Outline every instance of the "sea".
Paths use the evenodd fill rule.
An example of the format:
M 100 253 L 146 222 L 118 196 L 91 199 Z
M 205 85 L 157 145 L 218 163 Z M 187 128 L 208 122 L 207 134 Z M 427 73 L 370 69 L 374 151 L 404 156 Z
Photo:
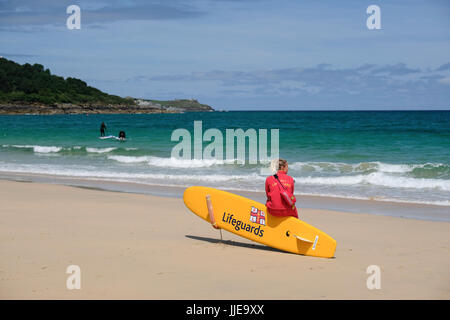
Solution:
M 289 162 L 289 173 L 295 180 L 295 195 L 318 196 L 388 202 L 435 205 L 450 211 L 450 111 L 231 111 L 227 112 L 201 112 L 170 114 L 124 114 L 106 115 L 90 114 L 68 115 L 0 115 L 0 178 L 14 174 L 34 176 L 62 177 L 79 181 L 99 181 L 161 187 L 186 187 L 194 185 L 209 186 L 225 190 L 264 192 L 266 174 L 261 169 L 268 167 L 268 161 L 258 158 L 257 163 L 250 161 L 250 141 L 245 144 L 245 162 L 238 161 L 237 153 L 229 153 L 226 147 L 226 131 L 232 129 L 253 130 L 259 134 L 266 131 L 267 143 L 267 155 L 270 155 L 273 133 L 278 130 L 279 156 Z M 208 159 L 201 154 L 177 153 L 182 156 L 174 156 L 174 150 L 182 142 L 205 149 L 213 142 L 203 136 L 208 129 L 223 137 L 223 152 L 214 151 Z M 126 131 L 126 140 L 100 139 L 100 126 L 103 121 L 107 127 L 106 135 L 118 136 L 119 131 Z M 177 128 L 191 136 L 177 139 Z M 201 132 L 194 132 L 195 123 L 201 123 Z

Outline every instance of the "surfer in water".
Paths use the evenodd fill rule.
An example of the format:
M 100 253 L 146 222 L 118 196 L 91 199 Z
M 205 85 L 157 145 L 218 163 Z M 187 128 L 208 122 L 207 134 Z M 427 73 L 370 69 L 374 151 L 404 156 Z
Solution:
M 102 121 L 100 128 L 100 132 L 101 136 L 105 136 L 106 126 L 107 125 L 103 122 Z
M 277 159 L 272 161 L 272 169 L 275 174 L 266 178 L 265 189 L 267 197 L 266 206 L 269 213 L 275 216 L 292 216 L 298 218 L 298 213 L 295 204 L 296 200 L 294 195 L 294 179 L 288 175 L 288 162 L 283 159 Z
M 120 131 L 118 137 L 121 141 L 124 141 L 126 138 L 125 132 L 124 131 Z

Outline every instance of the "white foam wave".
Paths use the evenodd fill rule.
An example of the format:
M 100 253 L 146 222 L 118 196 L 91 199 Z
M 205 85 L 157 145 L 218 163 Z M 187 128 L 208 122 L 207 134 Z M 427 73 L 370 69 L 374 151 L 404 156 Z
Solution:
M 210 167 L 216 165 L 223 165 L 228 163 L 230 164 L 234 163 L 234 160 L 226 160 L 204 159 L 187 159 L 167 158 L 163 158 L 151 156 L 129 156 L 115 155 L 106 156 L 108 159 L 123 163 L 146 163 L 151 166 L 158 167 L 185 168 L 195 168 Z
M 354 164 L 334 162 L 293 162 L 289 167 L 294 170 L 300 170 L 306 172 L 325 172 L 348 173 L 368 172 L 369 170 L 387 173 L 408 173 L 413 171 L 417 168 L 424 168 L 428 167 L 435 168 L 446 165 L 439 163 L 411 164 L 392 164 L 376 161 L 372 162 L 363 162 Z
M 118 162 L 125 163 L 134 163 L 147 162 L 149 157 L 150 156 L 127 156 L 115 155 L 114 155 L 107 156 L 107 159 L 114 160 Z
M 58 152 L 62 150 L 62 147 L 50 146 L 29 145 L 28 145 L 11 145 L 11 147 L 18 148 L 34 149 L 33 150 L 33 152 L 38 153 L 54 153 Z
M 86 147 L 86 151 L 90 153 L 107 153 L 113 151 L 117 149 L 116 147 L 102 148 L 100 148 Z
M 36 153 L 56 153 L 62 150 L 80 150 L 84 148 L 81 146 L 66 147 L 52 146 L 30 145 L 2 145 L 2 147 L 7 148 L 30 149 L 31 149 Z M 85 150 L 89 153 L 107 153 L 119 149 L 116 147 L 99 148 L 91 147 L 86 147 Z M 137 148 L 128 148 L 125 150 L 137 150 Z
M 428 179 L 424 179 L 394 176 L 380 172 L 373 172 L 373 173 L 366 175 L 345 176 L 335 177 L 296 177 L 295 181 L 302 184 L 323 185 L 344 185 L 342 186 L 368 185 L 381 186 L 391 188 L 402 188 L 425 189 L 438 189 L 446 191 L 450 191 L 450 180 Z
M 377 162 L 374 163 L 378 166 L 378 170 L 382 172 L 389 173 L 405 173 L 413 171 L 417 166 L 417 165 L 396 164 L 392 164 Z
M 116 172 L 96 170 L 95 168 L 81 168 L 73 169 L 69 167 L 60 167 L 49 165 L 31 165 L 25 164 L 19 165 L 15 165 L 4 163 L 0 163 L 0 171 L 14 172 L 19 173 L 24 173 L 47 174 L 61 176 L 79 177 L 84 178 L 90 177 L 93 178 L 113 178 L 128 179 L 133 180 L 131 179 L 166 180 L 191 181 L 211 182 L 248 181 L 260 181 L 261 184 L 266 178 L 254 173 L 247 175 L 228 175 L 216 174 L 202 175 L 151 173 L 138 173 Z

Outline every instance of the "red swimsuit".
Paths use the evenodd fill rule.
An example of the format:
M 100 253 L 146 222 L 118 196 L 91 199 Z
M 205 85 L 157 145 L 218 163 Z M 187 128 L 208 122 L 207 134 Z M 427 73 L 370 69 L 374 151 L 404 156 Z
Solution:
M 275 216 L 292 216 L 298 218 L 297 210 L 294 206 L 294 209 L 288 207 L 282 199 L 280 193 L 280 188 L 278 180 L 274 176 L 270 176 L 266 178 L 265 187 L 267 199 L 266 205 L 269 213 Z M 294 191 L 294 179 L 286 174 L 284 171 L 280 170 L 277 173 L 279 179 L 285 188 L 293 195 Z

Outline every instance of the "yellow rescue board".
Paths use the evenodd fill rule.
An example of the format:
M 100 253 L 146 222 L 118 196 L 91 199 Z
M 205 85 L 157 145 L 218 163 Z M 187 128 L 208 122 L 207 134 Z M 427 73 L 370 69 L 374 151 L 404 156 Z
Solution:
M 211 222 L 207 205 L 206 198 L 209 194 L 214 214 L 214 219 L 218 227 L 253 241 L 275 248 L 285 251 L 304 255 L 330 258 L 334 256 L 336 245 L 336 241 L 328 235 L 320 230 L 294 217 L 276 217 L 268 214 L 266 206 L 250 199 L 231 193 L 208 187 L 194 186 L 186 189 L 183 196 L 184 203 L 191 211 L 206 221 Z

